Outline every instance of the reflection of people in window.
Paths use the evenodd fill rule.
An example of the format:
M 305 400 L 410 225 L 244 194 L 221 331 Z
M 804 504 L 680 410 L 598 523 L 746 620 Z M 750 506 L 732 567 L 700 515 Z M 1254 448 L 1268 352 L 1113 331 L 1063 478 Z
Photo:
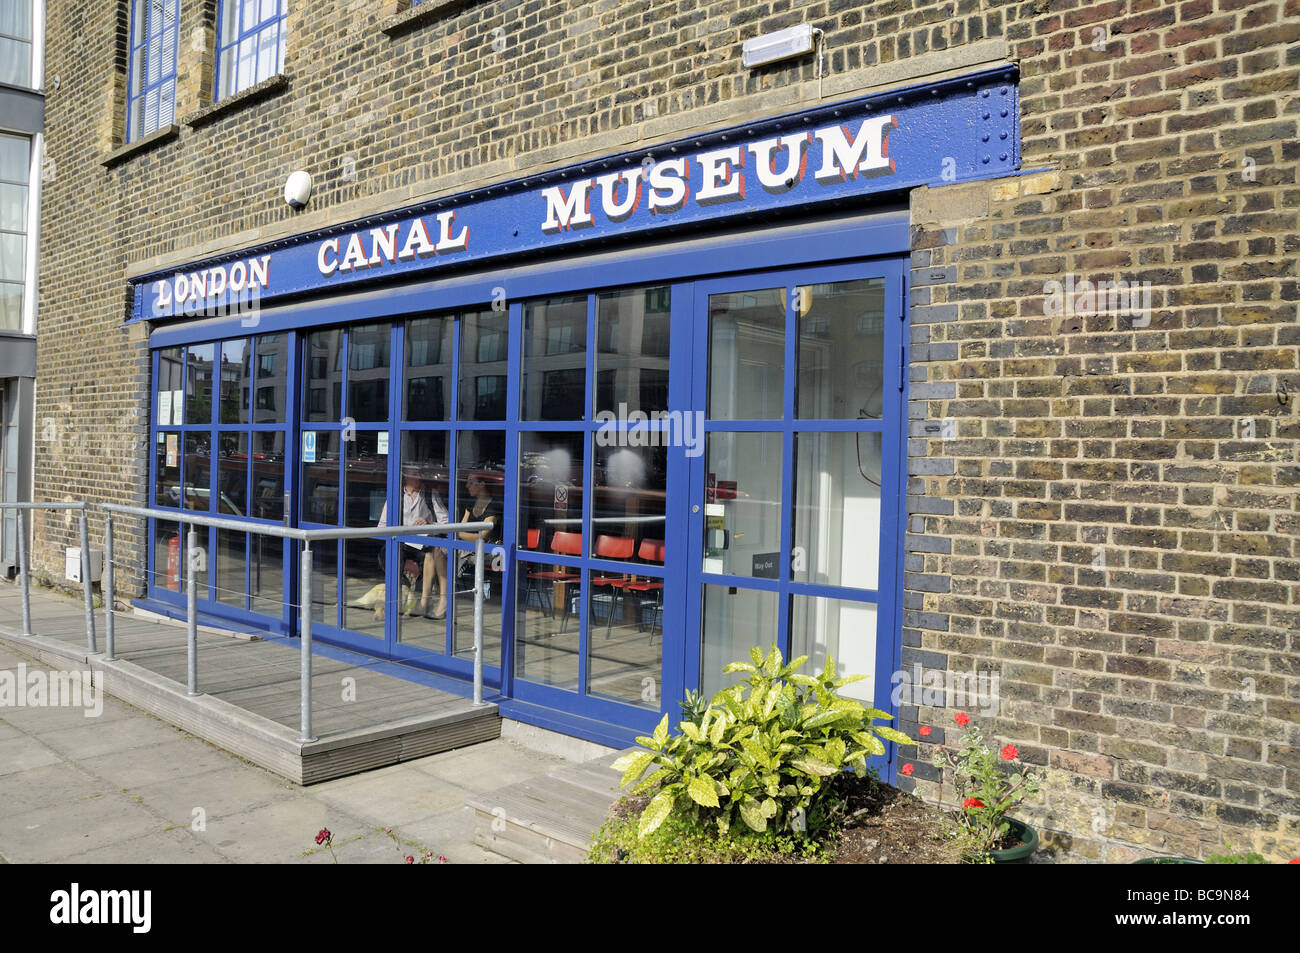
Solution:
M 430 617 L 430 600 L 433 581 L 436 575 L 438 583 L 438 603 L 431 616 L 435 620 L 445 618 L 447 593 L 446 570 L 446 554 L 442 549 L 431 544 L 403 544 L 403 549 L 423 550 L 423 568 L 421 574 L 421 600 L 410 612 Z M 402 525 L 430 525 L 435 522 L 444 524 L 448 522 L 448 512 L 435 491 L 430 493 L 433 505 L 432 511 L 424 492 L 424 481 L 415 470 L 404 470 L 402 502 Z M 387 526 L 387 505 L 385 501 L 377 526 Z
M 471 472 L 466 479 L 466 491 L 472 502 L 465 510 L 460 522 L 487 522 L 492 524 L 491 528 L 478 532 L 461 532 L 457 535 L 461 540 L 472 541 L 482 538 L 486 544 L 499 541 L 501 528 L 501 510 L 500 505 L 489 492 L 487 485 L 480 475 Z M 462 553 L 462 560 L 457 564 L 459 572 L 471 572 L 474 561 L 474 553 Z M 492 564 L 489 559 L 484 568 Z

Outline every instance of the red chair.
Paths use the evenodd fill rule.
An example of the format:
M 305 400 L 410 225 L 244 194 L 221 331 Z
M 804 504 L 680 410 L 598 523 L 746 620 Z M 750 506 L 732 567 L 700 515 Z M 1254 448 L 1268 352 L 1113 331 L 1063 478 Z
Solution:
M 526 586 L 525 601 L 527 605 L 527 596 L 535 587 L 538 592 L 540 605 L 542 593 L 546 591 L 540 582 L 550 582 L 553 588 L 556 583 L 578 582 L 581 578 L 580 573 L 575 570 L 560 567 L 555 570 L 529 572 L 526 576 Z M 556 532 L 552 537 L 550 545 L 551 551 L 557 554 L 576 556 L 582 556 L 582 533 L 564 532 Z M 553 600 L 548 596 L 545 601 L 548 618 L 553 616 Z M 567 617 L 569 613 L 569 601 L 566 597 L 565 604 L 564 625 L 567 626 Z M 529 530 L 529 541 L 533 542 L 533 535 L 538 530 Z
M 630 537 L 599 535 L 596 539 L 593 555 L 597 558 L 623 561 L 631 558 L 635 548 L 635 541 Z M 621 603 L 620 591 L 628 580 L 627 574 L 615 576 L 593 576 L 590 581 L 593 587 L 609 587 L 611 591 L 607 615 L 607 625 L 606 638 L 610 638 L 616 598 Z
M 663 580 L 653 579 L 628 581 L 624 586 L 623 590 L 643 594 L 656 591 L 657 595 L 650 628 L 650 641 L 653 645 L 656 623 L 662 628 L 663 595 L 664 585 Z M 645 562 L 663 564 L 666 556 L 664 540 L 643 539 L 638 550 L 638 558 Z M 640 602 L 638 608 L 638 617 L 640 613 Z

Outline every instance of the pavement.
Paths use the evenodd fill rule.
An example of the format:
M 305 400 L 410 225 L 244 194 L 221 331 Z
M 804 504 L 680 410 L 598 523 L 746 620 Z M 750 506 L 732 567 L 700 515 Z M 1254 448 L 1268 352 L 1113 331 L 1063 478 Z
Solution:
M 466 802 L 513 783 L 541 776 L 570 762 L 503 738 L 304 788 L 299 787 L 112 697 L 105 696 L 101 715 L 89 718 L 80 707 L 0 707 L 0 863 L 334 863 L 403 863 L 407 854 L 419 860 L 426 851 L 451 863 L 506 863 L 510 861 L 474 844 L 474 818 Z M 0 646 L 0 673 L 24 663 L 29 673 L 50 668 L 5 646 Z M 321 827 L 333 832 L 334 852 L 314 844 Z

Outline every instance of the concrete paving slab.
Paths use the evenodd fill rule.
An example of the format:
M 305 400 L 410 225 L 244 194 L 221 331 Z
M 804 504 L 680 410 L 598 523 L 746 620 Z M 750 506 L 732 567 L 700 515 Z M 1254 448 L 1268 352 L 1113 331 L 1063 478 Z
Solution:
M 409 764 L 418 770 L 448 781 L 468 790 L 487 792 L 515 782 L 542 776 L 566 763 L 564 759 L 530 750 L 508 740 L 499 739 L 426 758 L 414 760 Z
M 135 788 L 165 779 L 176 779 L 195 775 L 229 765 L 232 761 L 238 765 L 242 762 L 196 738 L 183 737 L 175 740 L 93 757 L 81 758 L 79 762 L 83 768 L 103 777 L 119 789 Z
M 56 763 L 61 760 L 58 753 L 31 736 L 24 736 L 0 742 L 0 776 L 21 772 Z
M 77 768 L 74 764 L 64 759 L 51 764 L 23 771 L 0 775 L 0 802 L 6 815 L 16 815 L 56 805 L 66 805 L 71 813 L 80 800 L 115 791 L 106 782 Z M 4 846 L 0 840 L 0 850 Z
M 159 817 L 125 795 L 110 792 L 78 800 L 73 804 L 62 803 L 21 814 L 0 815 L 0 851 L 10 863 L 34 863 L 69 857 L 156 831 L 165 826 Z
M 56 858 L 54 862 L 85 864 L 219 864 L 230 863 L 226 858 L 186 828 L 173 828 L 143 835 L 94 849 L 79 852 L 64 858 Z
M 227 816 L 208 819 L 205 841 L 226 857 L 237 862 L 287 863 L 307 859 L 304 852 L 315 851 L 314 837 L 321 828 L 329 828 L 339 842 L 375 832 L 375 825 L 347 814 L 310 796 L 276 802 Z
M 331 782 L 328 790 L 313 791 L 323 803 L 380 827 L 396 827 L 454 809 L 463 804 L 469 792 L 451 783 L 414 770 L 408 770 L 405 774 L 378 778 L 373 775 L 387 773 L 390 769 L 346 779 L 350 783 Z
M 88 758 L 185 739 L 185 734 L 177 729 L 151 719 L 120 719 L 104 722 L 97 719 L 87 719 L 84 724 L 35 734 L 38 739 L 62 756 L 73 759 Z
M 172 823 L 189 826 L 195 818 L 195 808 L 201 808 L 206 819 L 225 817 L 277 801 L 294 799 L 302 796 L 302 789 L 279 777 L 255 766 L 232 763 L 216 769 L 190 776 L 174 777 L 127 789 L 126 793 L 141 800 L 143 804 Z

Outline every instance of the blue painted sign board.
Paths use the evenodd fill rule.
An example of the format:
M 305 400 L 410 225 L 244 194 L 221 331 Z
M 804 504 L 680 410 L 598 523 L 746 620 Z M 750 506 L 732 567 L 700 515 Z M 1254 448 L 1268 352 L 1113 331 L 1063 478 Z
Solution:
M 677 226 L 746 217 L 773 211 L 819 206 L 869 195 L 1007 174 L 1019 167 L 1016 72 L 1005 69 L 818 108 L 561 169 L 552 173 L 447 198 L 169 272 L 143 276 L 135 281 L 134 321 L 231 312 L 291 296 L 348 289 L 375 280 L 426 277 L 439 269 L 635 234 L 648 236 Z

